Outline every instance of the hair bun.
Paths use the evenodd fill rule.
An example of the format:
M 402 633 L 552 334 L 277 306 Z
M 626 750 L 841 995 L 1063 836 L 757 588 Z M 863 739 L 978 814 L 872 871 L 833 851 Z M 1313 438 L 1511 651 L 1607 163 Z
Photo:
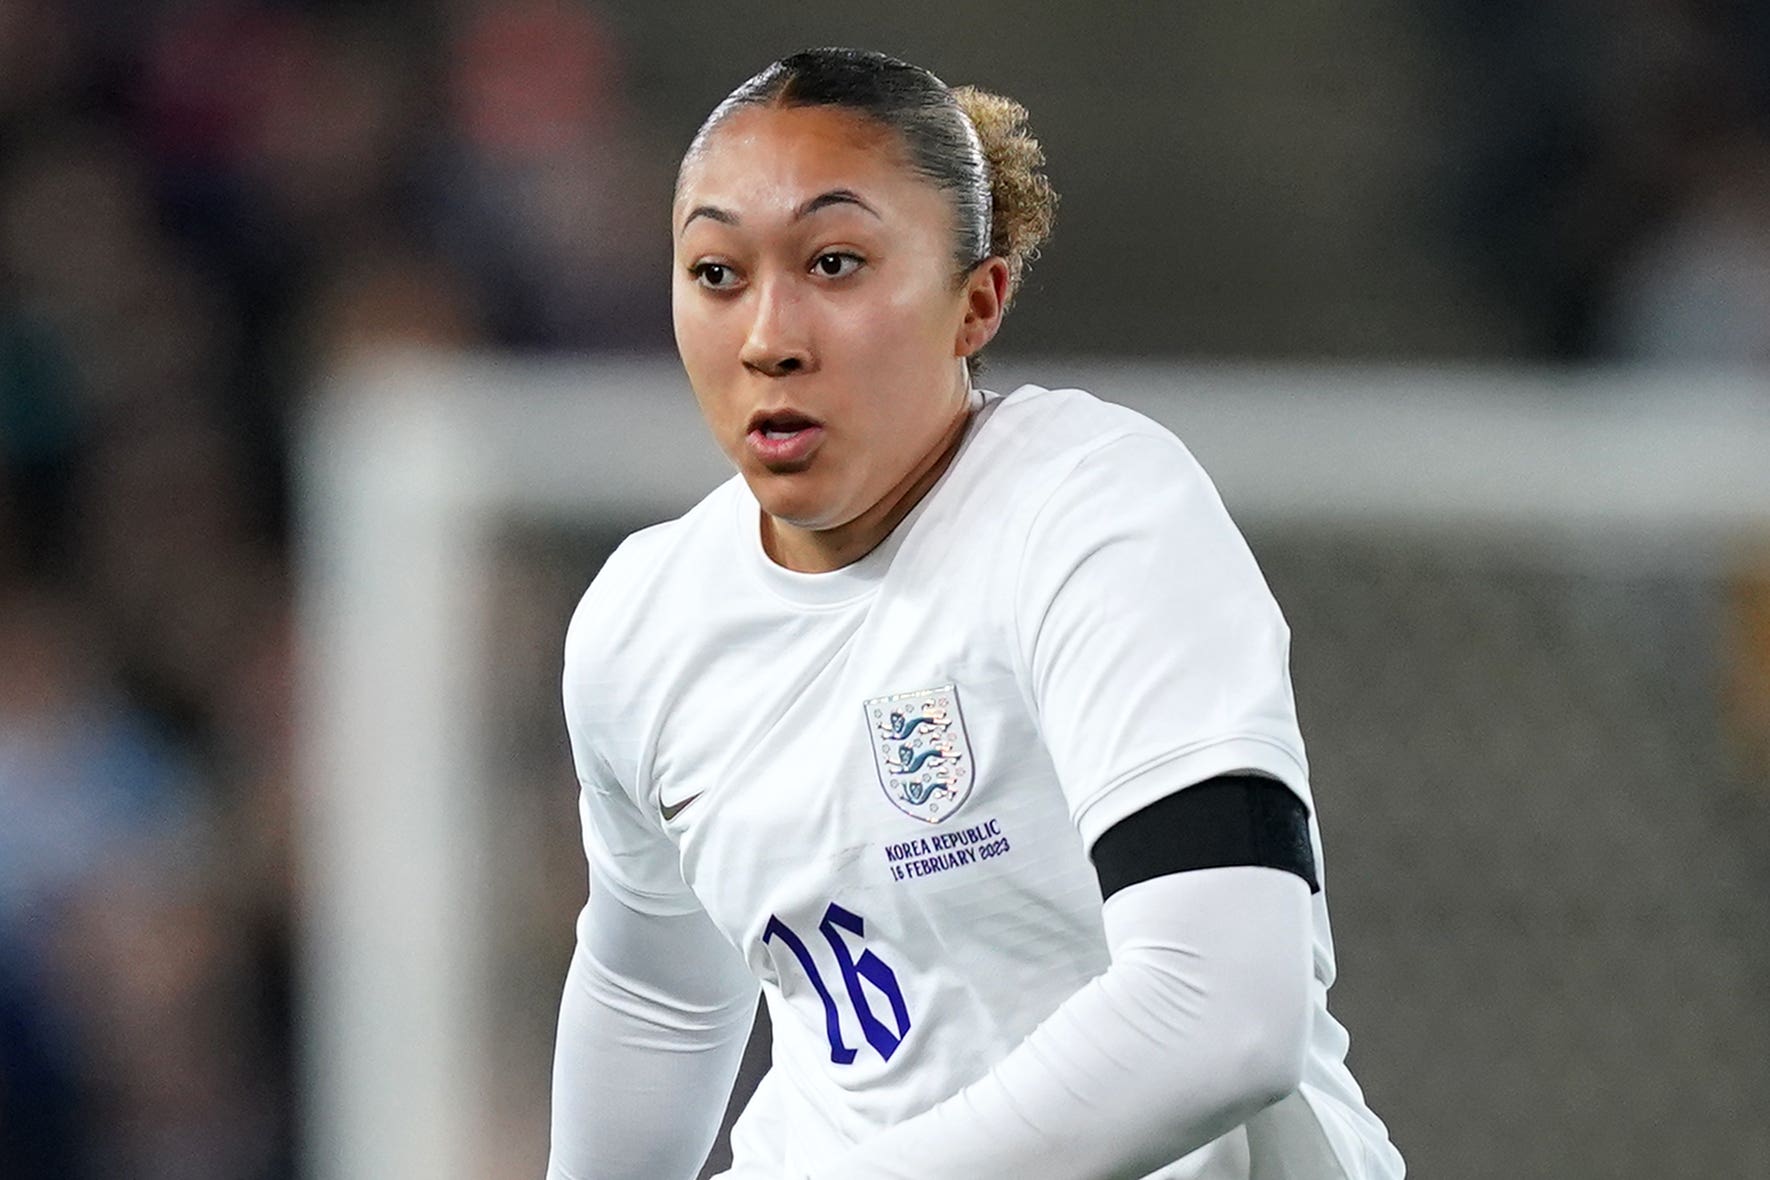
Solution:
M 1009 296 L 1018 289 L 1024 272 L 1052 231 L 1058 197 L 1042 168 L 1046 160 L 1042 147 L 1027 129 L 1027 109 L 1011 99 L 970 86 L 953 87 L 952 96 L 976 130 L 988 169 L 991 192 L 991 253 L 1005 258 L 1009 267 Z

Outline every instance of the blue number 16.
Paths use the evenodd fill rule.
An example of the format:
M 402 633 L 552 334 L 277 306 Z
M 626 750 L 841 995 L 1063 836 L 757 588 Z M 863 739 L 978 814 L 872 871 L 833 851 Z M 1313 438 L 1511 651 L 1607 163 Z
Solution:
M 911 1028 L 911 1020 L 894 971 L 870 949 L 863 949 L 858 957 L 854 957 L 838 928 L 864 938 L 864 919 L 833 902 L 828 907 L 818 927 L 834 953 L 857 1018 L 868 1043 L 887 1061 L 891 1058 Z M 843 1041 L 838 1008 L 805 943 L 777 917 L 771 916 L 762 938 L 765 944 L 779 938 L 799 961 L 823 1004 L 832 1063 L 851 1064 L 857 1053 Z M 861 983 L 863 979 L 874 986 L 889 1001 L 895 1032 L 876 1016 Z

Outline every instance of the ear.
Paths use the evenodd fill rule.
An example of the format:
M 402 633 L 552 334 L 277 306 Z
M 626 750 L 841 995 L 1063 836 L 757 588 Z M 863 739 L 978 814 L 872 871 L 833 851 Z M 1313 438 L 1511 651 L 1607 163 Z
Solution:
M 998 331 L 1008 302 L 1009 270 L 1006 260 L 998 256 L 993 256 L 977 264 L 966 277 L 964 291 L 964 315 L 955 338 L 955 357 L 970 357 L 987 345 Z

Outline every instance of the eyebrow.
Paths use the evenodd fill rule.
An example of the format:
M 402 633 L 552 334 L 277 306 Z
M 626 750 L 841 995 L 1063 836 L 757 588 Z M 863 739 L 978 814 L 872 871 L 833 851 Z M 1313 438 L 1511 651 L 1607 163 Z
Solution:
M 692 210 L 685 219 L 683 223 L 684 230 L 697 218 L 704 217 L 727 224 L 734 225 L 739 223 L 738 217 L 734 214 L 714 206 L 706 205 L 701 205 Z
M 793 213 L 793 220 L 800 220 L 824 208 L 839 205 L 853 205 L 882 220 L 881 214 L 856 193 L 848 189 L 833 189 L 811 198 L 799 206 Z M 693 209 L 683 221 L 684 229 L 696 219 L 703 217 L 733 226 L 740 224 L 740 218 L 734 213 L 713 205 L 700 205 Z
M 848 189 L 833 189 L 812 198 L 800 206 L 794 213 L 794 220 L 801 219 L 821 209 L 836 205 L 851 204 L 882 220 L 881 214 L 856 193 Z

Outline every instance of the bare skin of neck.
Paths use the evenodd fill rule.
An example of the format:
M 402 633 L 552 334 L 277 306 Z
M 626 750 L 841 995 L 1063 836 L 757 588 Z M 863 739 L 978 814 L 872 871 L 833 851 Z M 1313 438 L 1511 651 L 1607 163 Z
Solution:
M 823 530 L 803 529 L 763 512 L 761 520 L 761 539 L 764 550 L 774 562 L 796 572 L 811 573 L 831 572 L 859 560 L 879 545 L 924 497 L 950 465 L 959 448 L 971 418 L 971 407 L 968 400 L 921 462 L 872 507 L 847 523 Z

